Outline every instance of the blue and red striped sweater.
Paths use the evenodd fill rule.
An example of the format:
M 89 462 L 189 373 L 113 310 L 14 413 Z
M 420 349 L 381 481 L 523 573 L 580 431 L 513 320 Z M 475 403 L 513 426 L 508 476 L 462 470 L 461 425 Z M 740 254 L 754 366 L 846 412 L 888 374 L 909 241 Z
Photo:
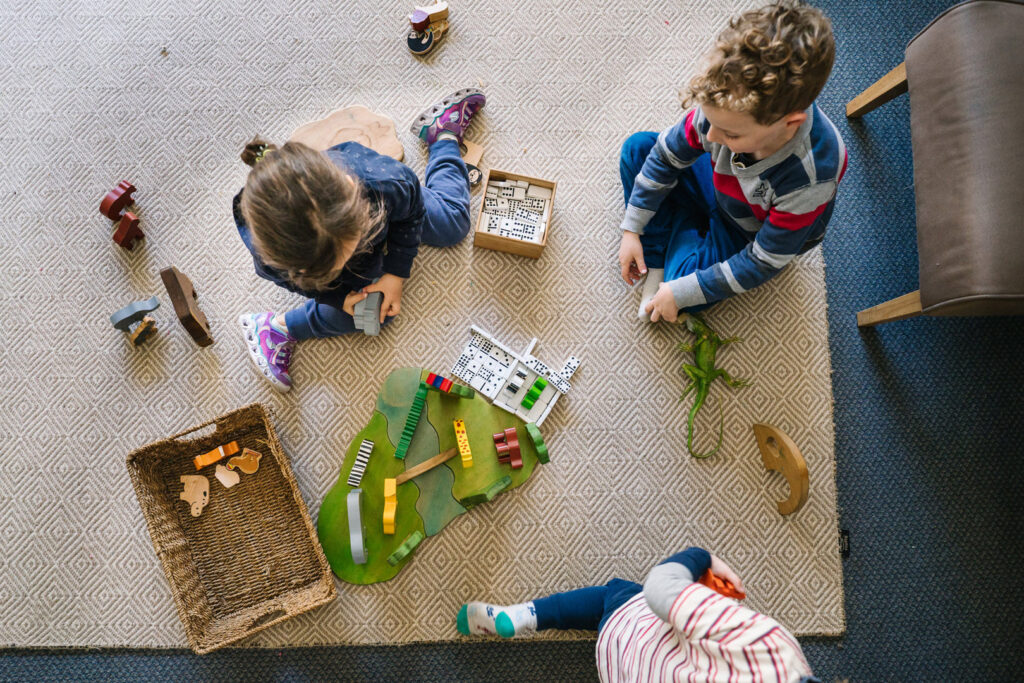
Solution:
M 810 105 L 807 118 L 792 139 L 768 158 L 746 164 L 725 146 L 706 139 L 710 125 L 699 106 L 689 112 L 679 123 L 661 133 L 638 175 L 620 227 L 640 234 L 676 183 L 680 173 L 704 154 L 710 153 L 715 193 L 722 220 L 749 240 L 745 248 L 728 259 L 670 282 L 677 305 L 682 308 L 714 302 L 760 285 L 781 271 L 793 257 L 820 242 L 832 213 L 837 186 L 847 167 L 847 151 L 838 130 L 816 105 Z

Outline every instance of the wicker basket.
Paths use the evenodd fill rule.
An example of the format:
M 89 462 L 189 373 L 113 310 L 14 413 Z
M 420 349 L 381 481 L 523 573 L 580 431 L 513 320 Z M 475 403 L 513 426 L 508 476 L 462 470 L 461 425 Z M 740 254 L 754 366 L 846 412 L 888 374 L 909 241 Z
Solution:
M 204 654 L 335 599 L 337 588 L 289 464 L 262 404 L 252 404 L 175 436 L 140 448 L 127 457 L 127 466 L 157 554 L 163 565 L 189 642 L 195 653 Z M 209 503 L 199 517 L 191 517 L 188 503 L 179 500 L 181 475 L 196 474 L 193 457 L 235 440 L 241 448 L 251 448 L 264 454 L 254 475 L 242 474 L 240 483 L 226 490 L 214 476 L 213 465 L 199 472 L 210 480 Z

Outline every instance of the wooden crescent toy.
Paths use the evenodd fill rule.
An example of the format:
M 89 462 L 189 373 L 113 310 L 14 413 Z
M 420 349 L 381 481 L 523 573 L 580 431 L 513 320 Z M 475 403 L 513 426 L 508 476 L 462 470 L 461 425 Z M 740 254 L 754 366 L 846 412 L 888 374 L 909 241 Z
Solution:
M 791 488 L 788 500 L 777 502 L 779 513 L 786 516 L 797 511 L 806 503 L 809 493 L 809 481 L 807 465 L 797 446 L 789 436 L 777 428 L 767 424 L 754 424 L 753 428 L 765 467 L 783 474 Z
M 179 494 L 179 499 L 188 502 L 190 506 L 191 515 L 198 518 L 209 501 L 209 483 L 206 477 L 201 475 L 182 475 L 179 480 L 184 484 L 184 490 Z
M 248 475 L 254 474 L 258 470 L 260 461 L 262 454 L 249 448 L 245 448 L 240 455 L 230 458 L 227 464 L 228 469 L 234 470 L 236 467 L 244 473 Z
M 375 113 L 365 107 L 356 105 L 346 107 L 333 112 L 323 119 L 305 124 L 294 131 L 289 140 L 302 143 L 318 151 L 323 151 L 338 144 L 351 141 L 357 142 L 379 153 L 401 161 L 404 157 L 404 150 L 397 136 L 395 125 L 390 118 Z

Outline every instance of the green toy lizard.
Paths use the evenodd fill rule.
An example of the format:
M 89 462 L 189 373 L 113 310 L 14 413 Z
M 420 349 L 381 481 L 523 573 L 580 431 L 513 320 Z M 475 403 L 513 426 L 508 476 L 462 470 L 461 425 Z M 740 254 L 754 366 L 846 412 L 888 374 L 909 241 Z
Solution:
M 724 433 L 724 417 L 720 406 L 720 429 L 717 445 L 710 451 L 703 454 L 695 453 L 692 448 L 694 419 L 707 396 L 711 385 L 715 379 L 720 377 L 731 387 L 744 387 L 749 385 L 749 381 L 741 379 L 734 379 L 725 371 L 715 367 L 716 354 L 719 347 L 742 340 L 737 337 L 722 339 L 698 316 L 691 314 L 686 321 L 686 327 L 698 337 L 693 344 L 680 343 L 679 348 L 684 351 L 693 353 L 695 365 L 683 364 L 682 369 L 690 381 L 679 400 L 683 400 L 695 387 L 697 391 L 693 404 L 689 412 L 687 447 L 692 457 L 703 458 L 711 456 L 721 447 Z

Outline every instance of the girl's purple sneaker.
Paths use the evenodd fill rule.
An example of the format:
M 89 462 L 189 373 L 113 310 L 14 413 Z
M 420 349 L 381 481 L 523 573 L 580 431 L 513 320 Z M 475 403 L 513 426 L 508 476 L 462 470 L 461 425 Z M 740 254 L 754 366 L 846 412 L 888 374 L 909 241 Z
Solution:
M 431 106 L 420 115 L 411 126 L 411 132 L 423 140 L 429 145 L 436 141 L 439 134 L 446 132 L 453 134 L 461 144 L 466 129 L 475 113 L 484 106 L 486 98 L 480 90 L 473 88 L 466 88 L 453 93 Z
M 257 314 L 244 314 L 239 317 L 247 349 L 257 369 L 278 391 L 285 392 L 290 390 L 292 381 L 288 373 L 291 355 L 296 339 L 274 327 L 271 322 L 275 314 L 271 311 Z

